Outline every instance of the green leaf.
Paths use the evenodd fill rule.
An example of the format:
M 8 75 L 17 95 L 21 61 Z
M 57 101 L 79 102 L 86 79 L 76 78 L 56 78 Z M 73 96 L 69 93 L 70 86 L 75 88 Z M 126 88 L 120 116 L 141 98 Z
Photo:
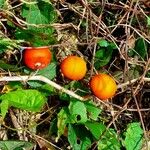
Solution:
M 135 46 L 135 50 L 142 59 L 145 59 L 148 54 L 148 46 L 146 42 L 143 38 L 140 38 L 136 41 Z
M 103 39 L 98 41 L 98 45 L 102 47 L 107 47 L 109 44 L 109 42 Z
M 150 26 L 150 16 L 147 16 L 147 25 Z
M 0 105 L 0 107 L 2 118 L 5 118 L 6 114 L 8 111 L 9 105 L 8 100 L 4 100 L 6 101 L 2 101 Z
M 87 111 L 84 103 L 80 101 L 71 101 L 69 107 L 70 112 L 71 116 L 71 118 L 75 121 L 73 122 L 80 123 L 85 123 L 87 120 Z
M 65 128 L 68 122 L 70 122 L 69 119 L 69 111 L 67 107 L 63 107 L 57 115 L 57 121 L 58 119 L 57 124 L 57 129 L 58 127 L 57 136 L 57 141 L 64 132 L 65 130 Z
M 44 97 L 39 91 L 35 90 L 16 90 L 18 91 L 13 91 L 5 94 L 1 96 L 0 97 L 1 100 L 4 101 L 8 101 L 9 106 L 11 106 L 25 110 L 30 111 L 37 112 L 41 110 L 44 105 L 46 101 Z
M 16 71 L 20 69 L 15 65 L 8 64 L 6 63 L 2 60 L 0 60 L 0 68 L 6 70 L 12 71 Z
M 68 140 L 73 149 L 74 150 L 85 150 L 89 148 L 91 144 L 91 140 L 90 139 L 87 135 L 88 135 L 87 131 L 82 128 L 83 127 L 75 128 L 73 125 L 69 124 L 68 127 Z M 81 131 L 83 133 L 79 135 L 78 133 Z
M 0 8 L 2 8 L 4 6 L 5 0 L 0 0 Z
M 51 80 L 55 78 L 56 76 L 56 63 L 50 63 L 47 67 L 43 69 L 38 71 L 36 75 L 41 75 L 45 77 L 46 77 Z M 27 83 L 33 88 L 35 88 L 39 87 L 43 85 L 43 82 L 39 81 L 29 81 Z M 28 69 L 24 69 L 24 72 L 27 74 L 31 74 L 33 71 L 27 68 Z
M 110 46 L 105 49 L 104 48 L 97 51 L 96 50 L 95 58 L 96 62 L 95 60 L 95 64 L 94 64 L 96 69 L 100 69 L 98 68 L 106 65 L 110 62 L 110 60 L 112 56 L 113 50 Z
M 15 48 L 20 48 L 19 44 L 23 42 L 24 41 L 19 40 L 21 39 L 17 40 L 12 40 L 8 38 L 1 38 L 0 41 L 0 54 L 4 52 L 8 49 L 12 49 L 13 50 Z
M 96 139 L 98 140 L 103 133 L 106 129 L 106 126 L 104 124 L 97 122 L 91 122 L 89 121 L 85 123 L 85 125 Z
M 89 92 L 89 88 L 81 83 L 82 82 L 77 81 L 73 81 L 73 83 L 71 87 L 69 87 L 73 90 L 76 90 L 76 93 L 77 94 L 81 96 L 86 96 Z M 79 89 L 77 90 L 75 89 Z M 70 81 L 70 83 L 71 83 L 71 82 Z
M 107 65 L 110 61 L 112 57 L 113 52 L 116 48 L 117 50 L 117 47 L 115 43 L 106 41 L 107 40 L 100 40 L 98 43 L 99 48 L 97 50 L 95 54 L 95 63 L 94 65 L 96 69 L 98 69 L 103 66 Z
M 15 140 L 17 141 L 0 141 L 0 149 L 3 150 L 23 150 L 21 149 L 31 150 L 34 146 L 34 144 L 30 142 L 23 141 L 19 141 Z
M 53 87 L 48 84 L 45 84 L 41 86 L 37 89 L 44 95 L 47 96 L 53 95 L 55 91 L 54 87 Z
M 120 150 L 121 146 L 119 140 L 117 136 L 117 133 L 112 129 L 108 129 L 110 130 L 107 130 L 99 141 L 98 144 L 98 150 Z
M 50 136 L 54 134 L 56 135 L 58 130 L 57 127 L 57 118 L 53 118 L 55 119 L 51 120 L 50 125 L 49 131 L 48 132 L 49 137 Z
M 56 12 L 55 12 L 53 7 L 50 3 L 46 2 L 45 2 L 42 0 L 38 0 L 36 4 L 32 3 L 34 4 L 29 3 L 31 4 L 24 4 L 22 8 L 22 16 L 27 19 L 25 20 L 30 24 L 47 24 L 54 22 L 56 18 Z M 30 27 L 30 25 L 29 26 L 29 28 L 31 28 L 33 27 Z
M 130 123 L 127 128 L 127 131 L 125 133 L 125 141 L 124 139 L 123 143 L 125 146 L 126 150 L 141 150 L 143 137 L 143 131 L 141 127 L 140 128 L 140 123 L 134 122 L 136 123 Z
M 88 114 L 91 119 L 96 121 L 98 118 L 98 117 L 102 110 L 101 109 L 96 107 L 94 104 L 95 103 L 89 102 L 85 102 L 85 104 L 87 111 Z
M 38 71 L 37 75 L 41 75 L 46 77 L 51 80 L 55 78 L 56 76 L 56 63 L 52 62 L 47 66 L 47 67 L 43 69 Z
M 69 95 L 63 92 L 59 93 L 59 96 L 60 100 L 66 101 L 70 101 L 70 99 L 71 99 Z
M 75 150 L 79 150 L 81 146 L 78 144 L 77 143 L 77 136 L 75 131 L 71 124 L 69 124 L 68 127 L 68 140 L 70 144 L 73 148 Z
M 23 84 L 21 82 L 17 81 L 12 81 L 14 82 L 9 82 L 8 85 L 9 89 L 13 90 L 22 89 L 23 88 Z
M 30 29 L 21 30 L 23 29 L 17 29 L 15 33 L 15 38 L 19 40 L 20 39 L 21 39 L 27 42 L 27 41 L 30 42 L 31 45 L 34 46 L 39 47 L 37 46 L 42 46 L 54 44 L 56 41 L 55 37 L 53 35 L 54 29 L 50 28 L 52 27 L 46 28 L 46 29 L 41 27 L 40 29 L 35 27 L 36 28 Z
M 53 29 L 50 24 L 55 22 L 57 17 L 57 14 L 54 8 L 50 2 L 41 0 L 38 0 L 36 4 L 35 3 L 31 4 L 24 4 L 22 7 L 22 18 L 23 16 L 28 24 L 27 27 L 29 27 L 25 30 L 17 29 L 16 34 L 16 38 L 19 39 L 23 39 L 26 41 L 30 42 L 32 45 L 33 46 L 41 46 L 53 44 L 56 41 L 53 35 L 54 31 L 54 27 Z

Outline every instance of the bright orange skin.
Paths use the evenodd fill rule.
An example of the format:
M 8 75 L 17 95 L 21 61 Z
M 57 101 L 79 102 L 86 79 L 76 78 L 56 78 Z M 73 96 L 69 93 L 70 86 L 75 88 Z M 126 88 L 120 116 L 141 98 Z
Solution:
M 61 63 L 60 68 L 63 75 L 67 78 L 71 80 L 82 80 L 80 79 L 84 78 L 85 75 L 87 70 L 86 63 L 81 57 L 75 56 L 69 56 L 65 58 Z
M 112 77 L 106 74 L 96 74 L 98 75 L 93 76 L 90 82 L 90 87 L 92 91 L 95 96 L 102 100 L 105 100 L 111 98 L 115 95 L 117 88 L 117 87 L 116 83 Z
M 43 68 L 47 67 L 50 62 L 52 58 L 52 54 L 48 47 L 29 47 L 31 48 L 26 48 L 24 51 L 23 56 L 23 60 L 26 66 L 31 69 L 35 70 L 39 69 L 43 69 Z

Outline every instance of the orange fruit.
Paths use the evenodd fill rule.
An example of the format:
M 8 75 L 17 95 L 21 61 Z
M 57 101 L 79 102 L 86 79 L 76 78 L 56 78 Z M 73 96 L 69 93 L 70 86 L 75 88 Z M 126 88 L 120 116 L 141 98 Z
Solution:
M 92 91 L 95 96 L 102 100 L 105 100 L 111 98 L 115 95 L 117 88 L 117 86 L 115 80 L 110 76 L 106 74 L 98 74 L 94 76 L 93 76 L 90 82 L 90 87 Z
M 26 48 L 23 52 L 23 60 L 26 66 L 31 69 L 35 70 L 39 69 L 43 69 L 43 68 L 47 67 L 50 62 L 52 58 L 52 54 L 48 47 L 29 47 L 31 48 Z
M 87 70 L 86 63 L 81 57 L 75 56 L 69 56 L 65 58 L 61 63 L 60 68 L 63 75 L 67 78 L 71 80 L 78 80 L 82 79 L 85 75 Z

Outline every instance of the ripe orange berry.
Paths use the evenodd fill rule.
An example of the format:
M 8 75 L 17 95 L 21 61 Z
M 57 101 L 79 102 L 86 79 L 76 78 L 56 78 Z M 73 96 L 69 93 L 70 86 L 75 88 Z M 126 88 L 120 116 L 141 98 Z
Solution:
M 114 96 L 116 92 L 117 88 L 117 87 L 116 83 L 112 77 L 106 74 L 98 74 L 94 76 L 93 76 L 90 82 L 90 87 L 92 91 L 95 96 L 102 100 L 105 100 L 110 98 Z
M 74 80 L 78 80 L 82 79 L 85 75 L 87 70 L 86 63 L 81 57 L 75 56 L 69 56 L 65 58 L 61 63 L 60 68 L 63 75 L 69 79 Z
M 42 69 L 46 67 L 47 67 L 50 62 L 52 58 L 52 54 L 48 47 L 29 47 L 31 48 L 26 48 L 23 53 L 23 60 L 26 66 L 29 67 L 29 68 L 34 70 L 38 69 Z

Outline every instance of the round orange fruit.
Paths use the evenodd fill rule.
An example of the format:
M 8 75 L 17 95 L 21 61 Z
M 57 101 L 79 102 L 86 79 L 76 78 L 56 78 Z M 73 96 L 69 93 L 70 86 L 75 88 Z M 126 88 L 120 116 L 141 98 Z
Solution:
M 84 78 L 85 75 L 87 70 L 86 63 L 81 57 L 75 56 L 69 56 L 65 58 L 61 63 L 60 68 L 63 75 L 67 78 L 71 80 L 82 80 L 80 79 Z
M 110 76 L 106 74 L 98 74 L 94 76 L 93 76 L 90 82 L 90 87 L 92 91 L 95 96 L 102 100 L 105 100 L 111 98 L 115 95 L 117 88 L 117 86 L 115 80 Z
M 52 58 L 52 54 L 49 48 L 47 47 L 29 47 L 31 48 L 26 48 L 23 52 L 23 60 L 26 66 L 31 69 L 35 70 L 39 69 L 43 69 L 43 68 L 47 67 L 50 62 Z

